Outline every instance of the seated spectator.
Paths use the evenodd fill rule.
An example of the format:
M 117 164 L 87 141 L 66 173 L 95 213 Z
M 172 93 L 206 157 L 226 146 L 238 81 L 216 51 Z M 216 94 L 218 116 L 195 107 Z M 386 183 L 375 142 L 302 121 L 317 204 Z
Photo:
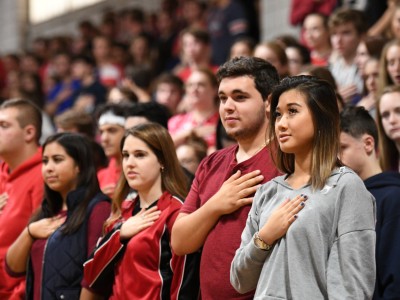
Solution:
M 52 117 L 59 114 L 65 110 L 72 107 L 75 99 L 74 94 L 80 88 L 80 84 L 79 80 L 73 79 L 71 75 L 71 56 L 67 53 L 59 53 L 53 58 L 52 63 L 52 67 L 54 71 L 54 75 L 56 80 L 56 84 L 48 93 L 45 107 L 45 111 Z
M 345 102 L 355 104 L 360 100 L 362 91 L 362 79 L 355 62 L 357 47 L 366 31 L 366 16 L 360 11 L 349 9 L 339 9 L 330 16 L 329 22 L 329 26 L 331 34 L 331 41 L 334 51 L 331 56 L 329 62 L 329 68 L 335 78 L 338 88 L 339 93 L 343 98 Z
M 101 84 L 97 77 L 95 73 L 95 63 L 93 59 L 88 56 L 75 56 L 72 61 L 72 78 L 75 80 L 79 80 L 80 84 L 80 87 L 74 94 L 75 99 L 74 106 L 77 110 L 83 110 L 87 112 L 92 113 L 96 107 L 106 102 L 106 97 L 107 91 L 106 87 Z
M 185 82 L 194 70 L 201 68 L 209 68 L 214 71 L 216 71 L 218 67 L 215 65 L 211 64 L 210 50 L 210 37 L 207 31 L 202 30 L 194 28 L 188 28 L 181 32 L 181 61 L 179 65 L 174 69 L 174 73 L 178 76 Z

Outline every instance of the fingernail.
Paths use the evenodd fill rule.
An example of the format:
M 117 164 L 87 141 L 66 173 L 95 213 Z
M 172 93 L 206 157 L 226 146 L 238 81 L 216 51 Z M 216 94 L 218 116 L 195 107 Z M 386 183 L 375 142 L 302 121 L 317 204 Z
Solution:
M 308 199 L 308 196 L 303 194 L 302 195 L 302 196 L 304 199 Z
M 298 215 L 296 214 L 293 216 L 296 220 L 298 217 Z
M 300 205 L 300 206 L 304 207 L 305 206 L 305 202 L 301 202 Z

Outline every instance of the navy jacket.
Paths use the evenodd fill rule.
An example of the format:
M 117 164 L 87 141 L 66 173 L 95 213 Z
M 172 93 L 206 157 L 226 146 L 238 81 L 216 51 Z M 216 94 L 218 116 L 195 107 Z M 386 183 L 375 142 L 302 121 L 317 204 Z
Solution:
M 364 182 L 368 190 L 372 193 L 376 200 L 377 213 L 376 232 L 377 241 L 376 246 L 376 255 L 377 277 L 374 295 L 373 299 L 400 299 L 400 207 L 400 174 L 396 172 L 383 172 L 366 179 Z
M 72 234 L 64 235 L 59 228 L 49 237 L 46 244 L 44 253 L 41 286 L 41 299 L 45 300 L 50 299 L 61 299 L 65 300 L 72 299 L 79 299 L 81 288 L 81 282 L 83 278 L 83 264 L 87 258 L 87 229 L 89 217 L 92 210 L 100 201 L 109 201 L 107 196 L 99 192 L 90 202 L 86 211 L 86 216 L 85 220 L 78 230 Z M 84 196 L 85 188 L 80 188 L 68 194 L 67 203 L 68 209 L 67 220 L 77 207 Z M 27 299 L 33 299 L 33 273 L 30 263 L 28 267 L 26 290 Z

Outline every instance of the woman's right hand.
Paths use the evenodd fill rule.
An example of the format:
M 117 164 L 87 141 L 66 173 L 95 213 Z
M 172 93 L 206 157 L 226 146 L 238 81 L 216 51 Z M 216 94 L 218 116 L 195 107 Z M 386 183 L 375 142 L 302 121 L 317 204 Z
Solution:
M 298 215 L 297 214 L 305 207 L 305 201 L 309 198 L 305 195 L 301 194 L 291 200 L 286 198 L 271 215 L 266 222 L 259 232 L 259 237 L 269 245 L 273 245 L 277 240 L 284 236 L 292 223 L 297 219 Z
M 160 217 L 161 211 L 155 206 L 147 210 L 144 208 L 138 213 L 134 216 L 130 217 L 127 221 L 124 222 L 120 229 L 120 239 L 125 240 L 129 239 L 143 230 L 149 227 Z
M 36 239 L 46 239 L 59 227 L 65 222 L 66 217 L 65 216 L 63 217 L 59 217 L 45 218 L 32 223 L 28 225 L 29 227 L 29 231 L 32 237 Z

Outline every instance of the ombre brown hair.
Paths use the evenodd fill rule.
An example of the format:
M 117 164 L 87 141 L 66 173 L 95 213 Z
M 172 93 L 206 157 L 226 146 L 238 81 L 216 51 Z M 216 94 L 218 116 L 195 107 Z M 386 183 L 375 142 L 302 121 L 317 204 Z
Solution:
M 302 75 L 300 76 L 288 77 L 282 80 L 280 84 L 273 90 L 271 101 L 270 134 L 270 139 L 274 145 L 270 149 L 277 149 L 271 152 L 274 162 L 281 171 L 288 174 L 293 174 L 295 166 L 295 155 L 291 153 L 286 153 L 281 150 L 275 133 L 276 114 L 275 113 L 281 95 L 290 90 L 295 90 L 304 96 L 308 107 L 312 116 L 312 121 L 315 129 L 313 143 L 313 149 L 311 165 L 311 176 L 310 183 L 313 189 L 322 189 L 330 176 L 333 169 L 342 165 L 338 158 L 340 147 L 339 136 L 340 138 L 339 115 L 339 111 L 335 92 L 331 85 L 325 80 L 321 80 L 315 77 Z
M 397 149 L 395 142 L 388 137 L 385 132 L 382 123 L 382 118 L 380 108 L 380 104 L 382 96 L 389 93 L 400 93 L 400 86 L 391 85 L 387 87 L 383 90 L 382 94 L 379 98 L 376 108 L 377 108 L 377 115 L 376 117 L 378 130 L 379 140 L 379 158 L 381 166 L 384 171 L 398 171 L 399 162 L 400 156 L 399 152 Z
M 186 197 L 188 190 L 188 184 L 185 176 L 177 158 L 175 148 L 171 137 L 168 131 L 162 126 L 156 123 L 150 123 L 152 122 L 138 125 L 127 130 L 121 142 L 121 153 L 127 136 L 132 136 L 141 140 L 147 145 L 156 156 L 159 162 L 163 167 L 163 171 L 161 173 L 162 191 L 168 191 L 169 193 L 182 199 Z M 128 183 L 123 173 L 122 173 L 118 182 L 112 202 L 112 213 L 110 219 L 106 221 L 106 226 L 110 224 L 115 220 L 119 218 L 121 214 L 121 207 L 122 203 L 126 198 L 130 190 Z

